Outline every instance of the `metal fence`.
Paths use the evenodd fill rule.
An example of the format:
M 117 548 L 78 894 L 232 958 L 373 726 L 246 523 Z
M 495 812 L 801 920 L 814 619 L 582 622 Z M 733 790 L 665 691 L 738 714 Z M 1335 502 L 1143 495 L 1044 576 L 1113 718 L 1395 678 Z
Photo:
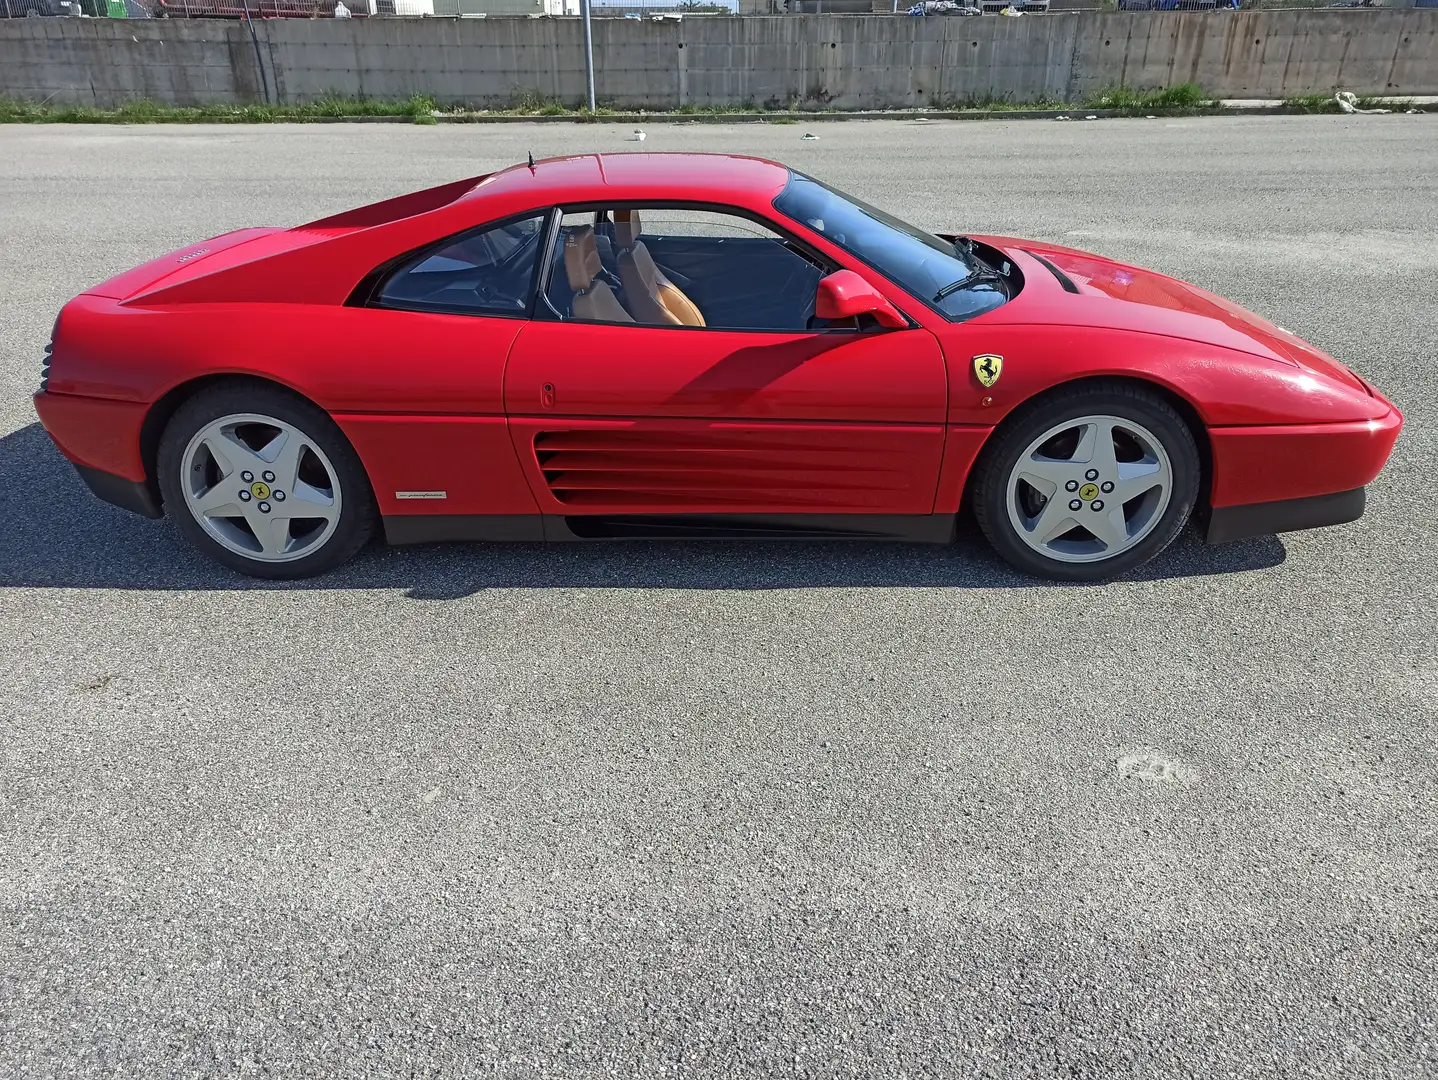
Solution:
M 41 17 L 175 18 L 275 19 L 280 18 L 472 17 L 513 17 L 578 16 L 580 0 L 0 0 L 0 18 Z M 905 15 L 914 16 L 1041 14 L 1068 11 L 1207 11 L 1294 8 L 1408 8 L 1438 6 L 1438 0 L 746 0 L 745 14 Z M 680 4 L 592 4 L 593 18 L 714 18 L 737 14 L 724 3 Z

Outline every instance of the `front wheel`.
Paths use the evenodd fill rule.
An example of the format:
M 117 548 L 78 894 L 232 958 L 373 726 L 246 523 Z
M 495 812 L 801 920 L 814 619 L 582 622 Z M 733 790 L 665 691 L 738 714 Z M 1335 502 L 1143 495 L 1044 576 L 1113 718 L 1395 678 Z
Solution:
M 158 478 L 166 508 L 193 544 L 224 565 L 252 576 L 275 579 L 301 578 L 327 571 L 351 557 L 370 538 L 375 514 L 373 495 L 359 458 L 333 420 L 317 407 L 278 388 L 223 385 L 202 391 L 178 408 L 162 435 L 158 456 Z
M 1024 406 L 1001 428 L 977 462 L 972 502 L 978 525 L 999 554 L 1014 567 L 1037 576 L 1091 582 L 1119 575 L 1152 559 L 1175 540 L 1193 512 L 1202 470 L 1194 438 L 1183 418 L 1158 396 L 1124 384 L 1100 384 Z

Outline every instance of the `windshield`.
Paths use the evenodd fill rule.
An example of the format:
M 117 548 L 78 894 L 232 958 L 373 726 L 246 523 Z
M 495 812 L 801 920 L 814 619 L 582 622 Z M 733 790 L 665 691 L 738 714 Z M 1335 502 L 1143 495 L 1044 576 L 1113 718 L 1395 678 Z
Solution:
M 778 211 L 818 232 L 950 319 L 964 319 L 995 308 L 1006 302 L 1007 296 L 1000 282 L 977 280 L 938 299 L 940 291 L 979 272 L 991 269 L 958 246 L 927 233 L 857 199 L 841 193 L 801 174 L 791 172 L 790 182 L 773 203 Z

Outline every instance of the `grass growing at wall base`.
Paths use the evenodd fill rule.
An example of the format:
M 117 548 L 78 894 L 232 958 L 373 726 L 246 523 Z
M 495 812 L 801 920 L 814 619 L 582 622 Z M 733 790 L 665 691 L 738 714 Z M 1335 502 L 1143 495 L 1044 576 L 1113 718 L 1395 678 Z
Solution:
M 386 102 L 332 98 L 308 104 L 281 106 L 251 105 L 212 105 L 192 107 L 163 106 L 147 101 L 137 101 L 112 109 L 67 105 L 56 106 L 0 97 L 0 123 L 90 123 L 103 124 L 320 122 L 328 119 L 352 117 L 409 117 L 416 123 L 434 123 L 435 101 L 427 96 L 415 96 L 402 101 Z
M 1084 103 L 1085 107 L 1117 111 L 1121 115 L 1140 115 L 1155 114 L 1179 115 L 1217 107 L 1217 103 L 1208 99 L 1200 86 L 1194 83 L 1182 83 L 1156 90 L 1136 90 L 1124 87 L 1111 88 L 1089 96 Z
M 508 107 L 473 110 L 457 107 L 440 110 L 432 97 L 417 96 L 401 101 L 374 101 L 333 98 L 300 105 L 211 105 L 191 107 L 164 106 L 148 101 L 136 101 L 114 108 L 47 104 L 0 97 L 0 123 L 151 124 L 180 123 L 290 123 L 366 117 L 409 118 L 416 124 L 435 124 L 437 115 L 565 117 L 577 121 L 599 121 L 617 115 L 633 115 L 639 112 L 701 118 L 757 115 L 772 116 L 776 122 L 784 117 L 811 116 L 817 118 L 835 110 L 796 105 L 787 109 L 750 104 L 726 106 L 683 105 L 671 110 L 633 110 L 602 103 L 593 111 L 536 97 L 522 96 Z M 972 100 L 932 103 L 930 111 L 951 110 L 999 112 L 1072 108 L 1117 108 L 1131 113 L 1192 111 L 1187 92 L 1158 91 L 1142 93 L 1118 89 L 1077 105 L 1046 98 L 1030 102 L 1003 100 Z M 924 109 L 895 111 L 895 115 L 922 114 Z
M 151 124 L 174 123 L 298 123 L 367 118 L 408 120 L 417 124 L 435 124 L 442 120 L 483 121 L 488 118 L 563 118 L 577 122 L 632 121 L 644 116 L 720 120 L 730 117 L 785 125 L 828 116 L 842 117 L 845 112 L 800 102 L 714 106 L 684 105 L 671 110 L 631 110 L 604 103 L 592 111 L 531 94 L 520 94 L 506 107 L 475 110 L 456 105 L 440 109 L 433 98 L 422 94 L 400 101 L 371 101 L 334 97 L 307 104 L 280 106 L 251 105 L 165 106 L 141 100 L 113 109 L 30 102 L 0 96 L 0 123 Z M 861 111 L 902 119 L 943 112 L 995 115 L 1023 113 L 1102 111 L 1107 116 L 1173 116 L 1222 113 L 1222 103 L 1209 99 L 1199 85 L 1186 83 L 1156 90 L 1106 89 L 1075 103 L 1047 97 L 1029 101 L 993 100 L 933 101 L 925 108 Z M 1336 113 L 1340 110 L 1332 95 L 1317 93 L 1290 97 L 1282 103 L 1286 112 Z M 1401 112 L 1407 101 L 1359 97 L 1358 108 L 1386 107 Z
M 1333 93 L 1310 93 L 1287 98 L 1282 102 L 1286 107 L 1307 113 L 1335 114 L 1342 112 Z M 1401 110 L 1409 105 L 1406 99 L 1383 98 L 1372 96 L 1357 96 L 1356 101 L 1356 108 L 1361 109 L 1384 108 Z

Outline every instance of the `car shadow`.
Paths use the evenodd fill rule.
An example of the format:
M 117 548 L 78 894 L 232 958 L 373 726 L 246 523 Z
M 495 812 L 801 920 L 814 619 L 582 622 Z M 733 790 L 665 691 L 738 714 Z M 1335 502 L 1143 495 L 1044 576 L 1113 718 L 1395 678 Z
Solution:
M 348 565 L 320 577 L 297 582 L 271 582 L 249 578 L 215 565 L 188 545 L 169 521 L 144 519 L 95 499 L 37 422 L 0 439 L 0 588 L 98 588 L 148 590 L 208 590 L 405 589 L 416 599 L 456 599 L 494 588 L 555 588 L 775 589 L 817 587 L 903 587 L 1012 588 L 1056 585 L 1015 572 L 996 558 L 971 527 L 961 528 L 958 541 L 948 546 L 844 541 L 633 541 L 585 544 L 478 544 L 393 548 L 374 543 Z M 1274 536 L 1209 548 L 1192 528 L 1166 553 L 1128 576 L 1125 580 L 1151 580 L 1258 570 L 1280 564 L 1287 553 Z

